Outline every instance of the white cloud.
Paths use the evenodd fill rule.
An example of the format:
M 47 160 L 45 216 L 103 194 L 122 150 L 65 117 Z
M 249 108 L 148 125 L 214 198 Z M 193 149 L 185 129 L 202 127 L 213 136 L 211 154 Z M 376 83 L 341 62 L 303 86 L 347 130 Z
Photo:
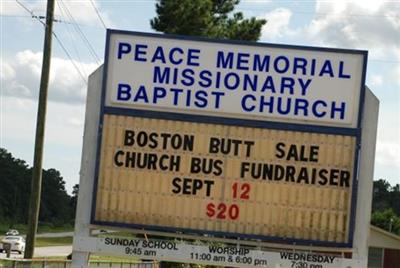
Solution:
M 43 167 L 44 169 L 55 168 L 60 171 L 65 180 L 67 185 L 67 189 L 71 189 L 74 184 L 78 183 L 81 155 L 83 128 L 83 124 L 77 122 L 84 122 L 85 112 L 85 105 L 72 105 L 61 103 L 49 102 L 47 107 Z M 5 148 L 16 157 L 24 159 L 32 166 L 37 110 L 37 103 L 35 100 L 18 98 L 10 96 L 2 97 L 2 104 L 0 107 L 2 117 L 0 131 L 1 129 L 1 146 Z
M 71 125 L 71 126 L 82 127 L 84 122 L 79 118 L 73 117 L 72 117 L 68 119 L 67 123 Z
M 331 45 L 369 49 L 372 57 L 383 58 L 381 57 L 389 58 L 396 55 L 396 50 L 400 45 L 400 31 L 399 14 L 394 13 L 394 10 L 400 10 L 400 3 L 377 1 L 366 1 L 317 1 L 315 12 L 315 17 L 299 34 L 308 36 L 309 39 L 324 45 Z
M 101 23 L 90 1 L 59 1 L 55 6 L 55 18 L 58 19 L 70 22 L 72 22 L 68 14 L 72 14 L 73 17 L 76 22 L 88 25 L 101 26 Z M 2 7 L 0 10 L 0 15 L 18 15 L 29 16 L 29 13 L 19 4 L 15 1 L 9 1 L 2 1 Z M 36 16 L 45 16 L 46 12 L 46 1 L 20 1 L 27 9 L 33 12 Z M 100 14 L 105 23 L 108 28 L 112 28 L 113 24 L 108 14 L 102 10 L 99 4 L 99 1 L 93 0 L 93 2 Z
M 262 36 L 265 38 L 270 40 L 274 40 L 286 34 L 288 34 L 289 28 L 288 28 L 291 16 L 292 16 L 292 12 L 288 9 L 284 8 L 278 8 L 262 16 L 262 18 L 267 20 L 267 24 L 263 26 L 262 32 Z
M 6 63 L 2 63 L 0 69 L 0 81 L 6 78 L 6 77 L 11 79 L 15 78 L 15 72 L 13 68 L 8 64 Z
M 7 96 L 14 96 L 18 98 L 30 98 L 37 99 L 39 88 L 39 83 L 41 74 L 42 56 L 42 52 L 33 52 L 29 49 L 16 54 L 13 60 L 7 59 L 3 59 L 2 66 L 1 80 L 2 90 L 1 94 Z M 51 65 L 49 87 L 49 100 L 67 103 L 84 103 L 86 92 L 86 85 L 82 78 L 69 60 L 53 57 L 51 61 Z M 78 66 L 88 74 L 92 72 L 96 68 L 96 64 L 76 62 L 75 60 L 75 65 Z
M 371 87 L 375 87 L 380 86 L 383 84 L 383 76 L 381 75 L 370 75 L 367 84 L 371 86 Z
M 395 167 L 400 170 L 400 144 L 396 143 L 391 143 L 379 141 L 377 142 L 376 161 L 377 163 L 387 165 L 385 166 L 390 166 Z
M 369 51 L 369 60 L 386 60 L 390 61 L 392 65 L 391 70 L 383 75 L 382 80 L 385 83 L 400 84 L 400 14 L 400 2 L 392 1 L 360 0 L 347 1 L 343 0 L 329 1 L 317 0 L 315 6 L 315 13 L 312 20 L 300 27 L 290 27 L 290 20 L 295 18 L 297 12 L 282 8 L 276 9 L 262 16 L 269 21 L 263 29 L 262 36 L 262 40 L 278 39 L 291 40 L 298 44 L 299 40 L 302 40 L 303 44 L 317 46 L 339 47 L 346 48 L 364 49 Z M 378 80 L 370 79 L 372 82 L 381 83 Z

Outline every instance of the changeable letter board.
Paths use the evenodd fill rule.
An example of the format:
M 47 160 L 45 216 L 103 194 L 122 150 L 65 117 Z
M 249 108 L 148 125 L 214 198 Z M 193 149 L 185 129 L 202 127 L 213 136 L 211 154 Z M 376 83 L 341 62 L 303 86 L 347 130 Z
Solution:
M 102 105 L 99 133 L 94 204 L 92 214 L 92 224 L 172 232 L 207 233 L 216 236 L 249 238 L 288 243 L 342 247 L 351 246 L 354 226 L 354 214 L 360 117 L 365 71 L 366 52 L 315 48 L 200 40 L 181 40 L 174 37 L 115 31 L 108 31 Z

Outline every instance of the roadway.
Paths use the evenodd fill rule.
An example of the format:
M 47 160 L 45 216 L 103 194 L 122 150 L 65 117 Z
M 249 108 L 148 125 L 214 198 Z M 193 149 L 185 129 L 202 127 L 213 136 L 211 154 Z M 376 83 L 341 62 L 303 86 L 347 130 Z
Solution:
M 41 247 L 36 247 L 35 250 L 34 256 L 35 258 L 46 257 L 52 257 L 61 256 L 59 257 L 68 256 L 72 251 L 72 245 L 67 245 L 69 246 L 61 246 Z M 10 257 L 19 259 L 19 258 L 23 259 L 23 254 L 17 254 L 19 253 L 13 251 Z M 7 254 L 3 253 L 0 253 L 0 258 L 5 258 Z

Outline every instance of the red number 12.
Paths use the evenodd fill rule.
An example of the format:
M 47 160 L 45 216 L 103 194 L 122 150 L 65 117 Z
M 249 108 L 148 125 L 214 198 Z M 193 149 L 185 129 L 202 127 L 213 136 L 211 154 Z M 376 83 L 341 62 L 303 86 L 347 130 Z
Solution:
M 238 198 L 238 194 L 240 194 L 239 198 L 242 199 L 248 199 L 250 198 L 249 194 L 250 190 L 250 184 L 246 183 L 240 184 L 236 182 L 232 185 L 233 194 L 233 198 Z M 237 192 L 241 191 L 240 192 L 240 193 Z

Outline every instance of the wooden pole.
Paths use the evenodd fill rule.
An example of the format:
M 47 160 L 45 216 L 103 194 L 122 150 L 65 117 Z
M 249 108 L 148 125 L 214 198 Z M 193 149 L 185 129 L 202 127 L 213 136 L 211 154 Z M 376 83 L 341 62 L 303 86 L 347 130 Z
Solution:
M 36 234 L 37 230 L 41 195 L 42 173 L 43 146 L 44 142 L 45 126 L 47 103 L 47 97 L 50 69 L 53 25 L 55 0 L 47 0 L 47 8 L 45 32 L 42 67 L 39 97 L 37 117 L 36 131 L 34 155 L 34 163 L 32 173 L 32 178 L 30 198 L 28 222 L 28 228 L 25 252 L 24 254 L 24 258 L 33 259 Z

